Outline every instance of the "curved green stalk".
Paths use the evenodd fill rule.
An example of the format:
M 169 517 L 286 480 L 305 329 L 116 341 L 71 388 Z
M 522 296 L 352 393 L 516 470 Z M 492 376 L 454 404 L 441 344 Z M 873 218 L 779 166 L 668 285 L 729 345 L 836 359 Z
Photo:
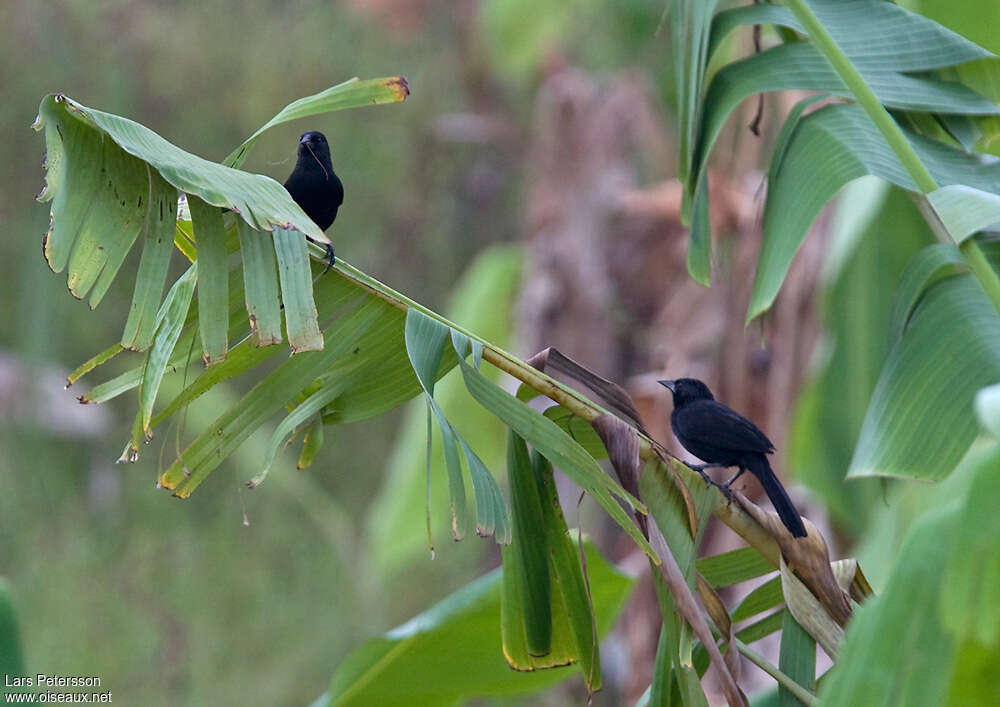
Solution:
M 806 0 L 787 0 L 787 4 L 813 42 L 828 61 L 878 128 L 920 191 L 922 200 L 926 200 L 926 195 L 936 190 L 938 186 L 931 174 L 913 149 L 900 127 L 880 102 L 871 88 L 812 11 Z M 968 238 L 959 245 L 971 271 L 988 295 L 998 312 L 1000 312 L 1000 275 L 992 268 L 974 239 Z M 949 239 L 955 241 L 949 232 Z
M 599 416 L 610 413 L 602 407 L 571 388 L 555 380 L 527 363 L 402 294 L 338 258 L 333 266 L 341 275 L 357 283 L 377 297 L 399 309 L 405 310 L 411 307 L 483 344 L 483 359 L 520 381 L 525 383 L 587 422 L 592 422 Z M 777 567 L 779 562 L 780 551 L 774 538 L 748 513 L 738 503 L 731 503 L 720 493 L 715 493 L 713 512 L 717 517 Z M 639 440 L 639 454 L 643 461 L 658 459 L 656 442 L 641 432 L 637 432 Z M 684 477 L 687 483 L 701 482 L 699 477 L 682 463 L 673 463 L 673 470 Z M 309 248 L 318 260 L 325 260 L 325 249 L 310 243 Z
M 734 644 L 741 654 L 771 676 L 783 687 L 793 694 L 803 704 L 811 707 L 817 703 L 817 698 L 789 676 L 738 638 L 734 638 Z

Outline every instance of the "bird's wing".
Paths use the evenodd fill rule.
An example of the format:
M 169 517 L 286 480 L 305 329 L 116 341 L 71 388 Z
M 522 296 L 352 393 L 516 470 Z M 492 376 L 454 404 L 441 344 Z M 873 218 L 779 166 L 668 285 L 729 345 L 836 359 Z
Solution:
M 774 451 L 774 446 L 764 433 L 751 422 L 726 406 L 714 400 L 698 400 L 685 406 L 690 414 L 686 415 L 685 434 L 689 439 L 722 448 L 734 450 L 770 453 Z

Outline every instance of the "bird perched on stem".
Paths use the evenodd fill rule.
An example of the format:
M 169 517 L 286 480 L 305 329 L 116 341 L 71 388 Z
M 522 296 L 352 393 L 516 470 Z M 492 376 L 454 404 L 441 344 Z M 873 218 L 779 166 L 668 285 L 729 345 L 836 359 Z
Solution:
M 284 185 L 293 199 L 322 231 L 326 231 L 334 221 L 343 202 L 344 193 L 343 184 L 333 169 L 330 150 L 326 137 L 319 131 L 309 131 L 302 134 L 298 145 L 296 165 Z M 333 266 L 335 259 L 333 245 L 325 244 L 328 260 L 327 271 Z
M 730 485 L 747 469 L 758 479 L 786 528 L 796 537 L 805 537 L 807 533 L 800 517 L 782 485 L 772 470 L 766 456 L 774 451 L 774 446 L 761 430 L 748 420 L 715 399 L 707 386 L 700 380 L 689 378 L 658 381 L 673 393 L 674 409 L 671 416 L 671 427 L 678 440 L 685 449 L 706 463 L 699 465 L 686 465 L 701 474 L 706 481 L 714 484 L 703 471 L 708 468 L 738 467 L 738 472 L 720 488 L 727 493 Z

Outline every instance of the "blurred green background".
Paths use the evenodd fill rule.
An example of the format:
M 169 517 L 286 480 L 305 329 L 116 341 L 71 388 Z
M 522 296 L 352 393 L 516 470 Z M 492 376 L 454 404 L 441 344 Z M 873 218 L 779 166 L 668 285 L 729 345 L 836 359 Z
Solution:
M 598 75 L 628 67 L 650 74 L 650 85 L 665 87 L 667 46 L 653 35 L 663 7 L 657 2 L 436 1 L 418 0 L 160 2 L 144 0 L 30 2 L 0 2 L 0 220 L 4 225 L 0 294 L 9 314 L 0 321 L 0 536 L 0 575 L 6 577 L 20 620 L 27 672 L 99 676 L 117 704 L 172 705 L 231 704 L 253 705 L 308 704 L 326 689 L 335 665 L 355 644 L 412 616 L 497 563 L 493 544 L 473 538 L 451 544 L 444 511 L 435 520 L 438 560 L 429 562 L 423 525 L 423 489 L 384 490 L 404 411 L 327 432 L 323 453 L 309 472 L 296 473 L 291 451 L 263 488 L 248 493 L 241 483 L 255 472 L 267 436 L 255 436 L 191 500 L 182 503 L 153 488 L 158 458 L 173 459 L 173 434 L 159 434 L 137 466 L 114 464 L 126 439 L 134 404 L 130 396 L 103 407 L 79 407 L 72 398 L 87 389 L 61 391 L 65 372 L 117 339 L 129 302 L 134 262 L 95 313 L 73 299 L 40 257 L 48 210 L 31 199 L 43 185 L 43 140 L 29 129 L 42 95 L 59 90 L 90 106 L 135 119 L 188 151 L 218 161 L 287 102 L 355 76 L 405 75 L 413 93 L 403 105 L 350 111 L 277 128 L 259 143 L 245 168 L 283 180 L 292 167 L 298 134 L 308 128 L 326 132 L 348 196 L 332 234 L 340 256 L 432 307 L 444 310 L 460 275 L 485 246 L 517 241 L 524 217 L 519 205 L 525 189 L 524 132 L 530 127 L 533 96 L 550 63 L 572 63 Z M 510 313 L 521 260 L 516 250 L 499 250 L 472 281 L 489 280 L 474 296 L 492 300 L 490 322 L 477 315 L 465 323 L 502 342 L 510 336 Z M 194 430 L 208 422 L 247 385 L 243 381 L 191 408 L 186 425 Z M 372 505 L 393 519 L 392 508 L 412 508 L 415 525 L 397 521 L 388 531 Z M 483 137 L 465 118 L 486 115 L 497 128 Z M 423 450 L 422 408 L 418 407 L 418 447 Z M 395 467 L 410 462 L 397 450 Z
M 242 483 L 258 471 L 270 430 L 255 435 L 186 503 L 153 488 L 158 467 L 176 454 L 175 430 L 162 430 L 135 466 L 114 464 L 131 430 L 132 395 L 97 408 L 75 404 L 90 383 L 62 391 L 66 372 L 119 338 L 127 310 L 137 253 L 97 312 L 74 300 L 41 258 L 49 210 L 31 199 L 43 186 L 43 139 L 29 129 L 42 96 L 59 90 L 86 105 L 137 120 L 190 152 L 218 161 L 288 102 L 351 78 L 405 75 L 412 92 L 404 104 L 355 110 L 282 126 L 267 133 L 243 167 L 283 180 L 292 168 L 298 134 L 309 128 L 326 132 L 347 195 L 331 235 L 340 257 L 520 356 L 554 344 L 629 388 L 652 431 L 669 444 L 665 403 L 653 373 L 673 368 L 711 380 L 719 396 L 761 421 L 780 448 L 779 472 L 809 487 L 812 498 L 792 489 L 807 516 L 823 525 L 837 557 L 856 554 L 878 588 L 908 524 L 942 492 L 935 486 L 842 481 L 888 342 L 885 328 L 902 264 L 931 237 L 902 192 L 861 184 L 843 195 L 829 235 L 808 239 L 763 337 L 741 321 L 758 246 L 761 173 L 788 100 L 767 98 L 762 141 L 745 131 L 753 102 L 726 132 L 715 160 L 728 183 L 721 184 L 715 286 L 707 291 L 687 278 L 677 193 L 667 181 L 675 161 L 670 125 L 671 69 L 660 0 L 395 0 L 301 1 L 7 0 L 0 4 L 0 204 L 3 317 L 0 330 L 0 575 L 18 613 L 27 672 L 99 676 L 117 705 L 305 705 L 325 691 L 337 664 L 356 645 L 408 619 L 499 563 L 493 541 L 450 542 L 443 473 L 433 476 L 435 561 L 429 559 L 424 522 L 424 406 L 419 402 L 367 422 L 327 428 L 325 447 L 309 472 L 295 472 L 295 448 L 280 458 L 264 486 L 250 493 Z M 648 685 L 658 623 L 649 585 L 636 590 L 627 629 L 603 649 L 606 685 L 593 704 L 614 705 Z M 558 272 L 566 299 L 586 306 L 588 253 L 573 240 L 559 254 L 564 270 L 539 261 L 552 234 L 583 232 L 598 219 L 611 297 L 593 310 L 558 309 L 533 318 L 518 309 L 519 298 L 548 304 L 545 277 Z M 447 378 L 436 397 L 488 466 L 502 470 L 504 431 Z M 992 10 L 979 1 L 912 0 L 907 3 L 997 52 Z M 241 379 L 215 389 L 188 410 L 182 442 L 210 422 L 254 381 Z M 627 560 L 634 547 L 601 530 L 598 513 L 583 524 L 613 561 Z M 577 679 L 523 704 L 584 704 L 586 697 Z M 606 207 L 603 194 L 624 182 L 621 201 Z M 582 106 L 598 113 L 592 122 L 562 111 Z M 705 552 L 726 549 L 710 531 Z M 178 374 L 164 380 L 166 393 L 183 385 Z M 851 387 L 839 384 L 844 369 L 853 372 Z M 748 32 L 733 47 L 750 52 Z M 116 374 L 136 359 L 108 364 Z M 692 311 L 705 331 L 686 325 Z

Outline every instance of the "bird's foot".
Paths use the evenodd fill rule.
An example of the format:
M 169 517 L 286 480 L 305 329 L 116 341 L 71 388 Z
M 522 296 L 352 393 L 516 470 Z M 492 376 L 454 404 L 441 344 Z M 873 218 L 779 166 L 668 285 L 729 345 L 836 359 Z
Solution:
M 728 481 L 724 485 L 715 481 L 705 473 L 704 469 L 719 468 L 727 468 L 723 465 L 715 464 L 693 464 L 681 461 L 686 466 L 700 475 L 707 485 L 713 486 L 725 495 L 728 500 L 732 501 L 732 497 L 729 486 L 740 476 L 744 470 L 741 470 Z
M 335 263 L 335 255 L 333 246 L 329 243 L 325 244 L 327 264 L 323 274 L 327 272 L 332 268 Z

